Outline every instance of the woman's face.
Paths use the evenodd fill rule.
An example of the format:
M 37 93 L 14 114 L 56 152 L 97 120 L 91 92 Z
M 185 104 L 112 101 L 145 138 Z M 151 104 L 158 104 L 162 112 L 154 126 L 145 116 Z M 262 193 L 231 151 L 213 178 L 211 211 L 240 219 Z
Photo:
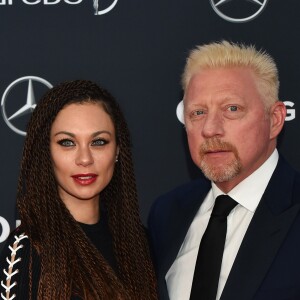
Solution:
M 69 104 L 61 110 L 53 123 L 50 136 L 50 149 L 54 171 L 58 186 L 59 195 L 69 209 L 78 203 L 80 205 L 91 202 L 98 202 L 99 198 L 99 193 L 107 186 L 111 179 L 113 174 L 118 148 L 116 144 L 116 135 L 114 126 L 110 117 L 99 103 L 91 103 L 77 104 Z

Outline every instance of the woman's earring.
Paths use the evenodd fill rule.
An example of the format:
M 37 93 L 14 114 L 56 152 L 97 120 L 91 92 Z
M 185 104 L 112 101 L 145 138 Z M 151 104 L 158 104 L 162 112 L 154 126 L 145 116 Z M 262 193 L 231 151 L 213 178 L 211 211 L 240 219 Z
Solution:
M 115 162 L 118 162 L 118 156 L 116 156 Z

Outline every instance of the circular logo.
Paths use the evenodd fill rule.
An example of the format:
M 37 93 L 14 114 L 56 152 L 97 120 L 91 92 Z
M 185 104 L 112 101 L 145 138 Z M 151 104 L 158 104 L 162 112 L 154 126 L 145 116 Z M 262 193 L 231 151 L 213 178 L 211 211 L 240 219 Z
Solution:
M 99 9 L 99 0 L 93 0 L 93 6 L 95 11 L 95 15 L 102 15 L 107 13 L 113 9 L 116 5 L 118 1 L 119 0 L 114 0 L 112 4 L 106 8 L 102 10 Z
M 252 20 L 262 13 L 267 4 L 268 0 L 210 0 L 211 5 L 214 11 L 222 18 L 227 21 L 236 23 L 240 23 L 247 22 Z
M 25 76 L 14 81 L 7 87 L 3 94 L 1 102 L 1 110 L 3 118 L 6 124 L 16 133 L 25 136 L 26 132 L 17 127 L 25 127 L 24 122 L 20 121 L 24 115 L 31 114 L 36 106 L 35 96 L 35 92 L 41 94 L 45 93 L 46 89 L 52 88 L 52 86 L 49 82 L 42 78 L 34 76 Z M 17 106 L 21 101 L 25 102 L 21 108 Z
M 2 228 L 2 234 L 0 236 L 0 243 L 4 242 L 7 238 L 9 236 L 10 228 L 8 221 L 4 218 L 0 216 L 0 224 Z
M 179 121 L 183 124 L 184 124 L 184 109 L 183 100 L 181 100 L 178 104 L 176 110 L 176 114 Z

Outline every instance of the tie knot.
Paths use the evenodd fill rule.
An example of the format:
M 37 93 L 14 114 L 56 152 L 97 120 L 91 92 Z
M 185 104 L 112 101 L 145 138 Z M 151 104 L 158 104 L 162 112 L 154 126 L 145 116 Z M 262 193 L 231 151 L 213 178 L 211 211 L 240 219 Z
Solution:
M 231 211 L 237 204 L 237 202 L 227 195 L 221 195 L 216 198 L 214 208 L 213 206 L 212 216 L 223 217 L 227 217 Z

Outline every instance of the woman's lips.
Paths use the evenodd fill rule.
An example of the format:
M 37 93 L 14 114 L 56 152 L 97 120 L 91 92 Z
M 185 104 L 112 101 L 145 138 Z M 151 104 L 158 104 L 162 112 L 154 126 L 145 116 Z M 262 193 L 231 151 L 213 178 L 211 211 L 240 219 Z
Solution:
M 96 181 L 98 175 L 90 173 L 88 174 L 77 174 L 70 176 L 73 178 L 75 182 L 81 185 L 87 185 L 91 184 Z

